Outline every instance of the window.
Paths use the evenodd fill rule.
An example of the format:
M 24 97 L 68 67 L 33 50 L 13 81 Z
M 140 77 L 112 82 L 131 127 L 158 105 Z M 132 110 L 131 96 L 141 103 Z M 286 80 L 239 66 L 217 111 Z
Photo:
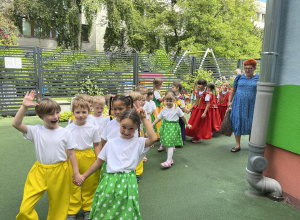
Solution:
M 82 29 L 81 33 L 82 41 L 85 42 L 89 42 L 88 33 L 88 29 L 87 25 L 82 24 Z
M 262 14 L 262 22 L 265 22 L 265 14 Z
M 38 37 L 42 36 L 42 30 L 41 23 L 39 22 L 35 23 L 28 21 L 24 18 L 22 20 L 22 32 L 23 36 Z M 44 34 L 43 32 L 45 38 L 55 38 L 55 33 L 56 33 L 54 28 L 53 28 L 49 30 L 48 29 L 47 34 Z

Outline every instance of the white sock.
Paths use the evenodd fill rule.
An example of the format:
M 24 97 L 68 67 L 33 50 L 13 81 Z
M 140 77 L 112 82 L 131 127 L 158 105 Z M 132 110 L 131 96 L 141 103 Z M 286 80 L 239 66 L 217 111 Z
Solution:
M 173 155 L 174 147 L 168 147 L 168 151 L 167 153 L 168 155 L 167 160 L 170 164 L 171 163 Z

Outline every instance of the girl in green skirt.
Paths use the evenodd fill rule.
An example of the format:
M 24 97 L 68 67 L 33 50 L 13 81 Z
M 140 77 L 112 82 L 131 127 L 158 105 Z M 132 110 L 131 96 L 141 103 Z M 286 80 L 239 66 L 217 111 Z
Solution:
M 100 219 L 141 219 L 139 205 L 138 187 L 135 172 L 136 167 L 148 150 L 150 146 L 156 142 L 157 138 L 151 124 L 146 118 L 146 112 L 142 109 L 137 109 L 135 106 L 135 109 L 129 109 L 122 113 L 120 117 L 120 137 L 109 140 L 98 156 L 97 159 L 89 169 L 81 176 L 81 180 L 78 182 L 73 181 L 76 185 L 80 185 L 93 173 L 100 168 L 105 160 L 107 163 L 107 173 L 101 181 L 95 193 L 89 217 L 95 220 Z M 135 133 L 142 121 L 145 126 L 149 138 L 135 137 Z
M 153 126 L 163 119 L 162 124 L 159 131 L 160 139 L 161 144 L 168 147 L 167 151 L 168 153 L 167 160 L 160 164 L 164 167 L 170 167 L 173 163 L 173 153 L 176 145 L 177 146 L 181 146 L 183 145 L 180 126 L 179 123 L 179 118 L 181 118 L 187 126 L 189 128 L 193 127 L 187 122 L 187 121 L 182 111 L 179 107 L 175 105 L 176 98 L 174 93 L 172 92 L 167 92 L 164 98 L 165 108 L 163 108 L 161 112 L 158 115 L 158 116 L 152 124 Z

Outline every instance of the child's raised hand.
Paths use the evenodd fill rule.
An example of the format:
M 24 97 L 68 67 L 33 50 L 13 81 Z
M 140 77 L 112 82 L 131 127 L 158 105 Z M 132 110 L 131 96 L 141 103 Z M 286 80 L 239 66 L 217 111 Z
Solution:
M 136 111 L 141 119 L 146 118 L 146 113 L 144 109 L 143 108 L 139 108 L 139 110 L 134 103 L 133 105 Z
M 192 127 L 192 125 L 188 124 L 187 127 L 189 129 L 193 128 Z
M 35 106 L 39 104 L 37 103 L 32 102 L 35 100 L 36 95 L 36 91 L 32 90 L 31 92 L 30 90 L 30 93 L 27 91 L 23 100 L 22 105 L 26 107 Z

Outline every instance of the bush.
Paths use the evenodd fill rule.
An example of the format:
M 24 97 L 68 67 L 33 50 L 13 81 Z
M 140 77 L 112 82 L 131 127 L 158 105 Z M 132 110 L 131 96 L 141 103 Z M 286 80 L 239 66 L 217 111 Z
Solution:
M 60 114 L 60 118 L 59 121 L 62 122 L 66 122 L 71 118 L 72 114 L 72 112 L 70 111 L 66 111 Z

